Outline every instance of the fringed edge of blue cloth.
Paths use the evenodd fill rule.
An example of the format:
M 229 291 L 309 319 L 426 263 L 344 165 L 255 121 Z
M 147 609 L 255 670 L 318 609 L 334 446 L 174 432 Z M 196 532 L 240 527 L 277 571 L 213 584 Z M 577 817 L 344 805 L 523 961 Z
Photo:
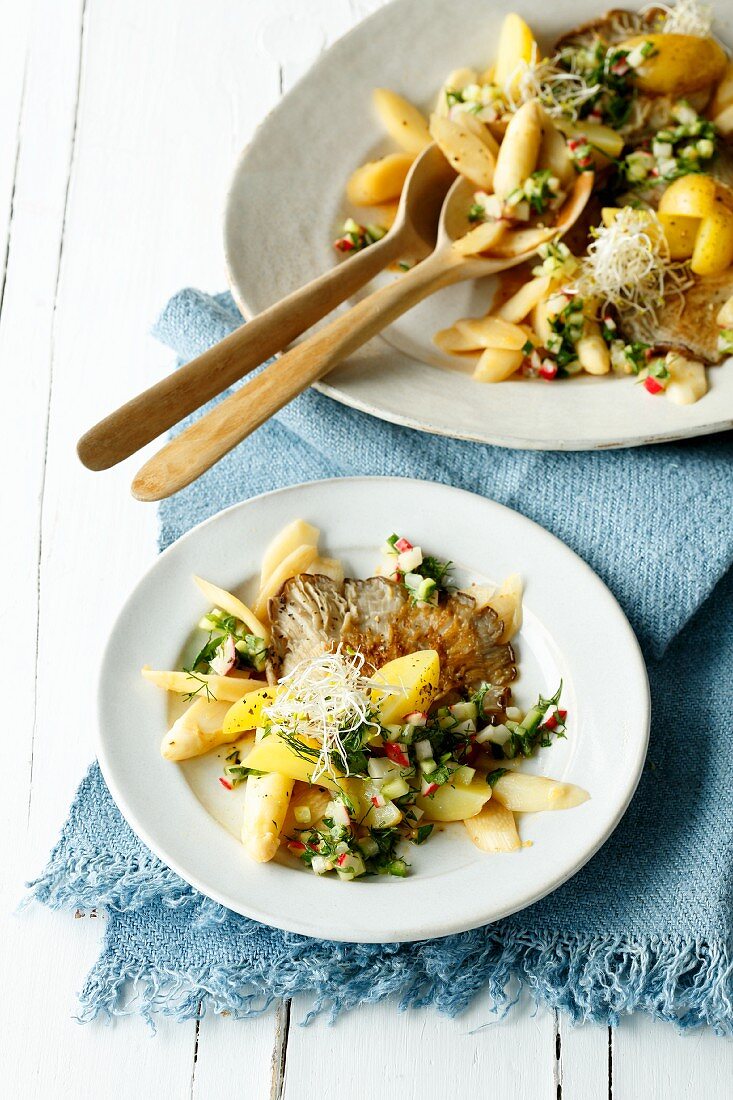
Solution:
M 80 995 L 81 1020 L 138 1013 L 153 1025 L 156 1013 L 183 1021 L 212 1011 L 243 1019 L 264 1013 L 275 1000 L 305 993 L 313 999 L 303 1024 L 325 1011 L 333 1022 L 341 1012 L 391 997 L 399 997 L 400 1009 L 432 1007 L 452 1018 L 481 993 L 487 996 L 491 1013 L 508 1013 L 524 987 L 536 1002 L 564 1012 L 574 1024 L 589 1021 L 615 1027 L 623 1016 L 640 1010 L 686 1030 L 707 1025 L 720 1035 L 733 1035 L 733 956 L 726 942 L 674 937 L 579 936 L 555 932 L 529 935 L 488 927 L 445 939 L 404 945 L 340 944 L 294 936 L 271 943 L 266 962 L 208 964 L 180 972 L 130 958 L 114 946 L 109 935 Z M 110 857 L 94 857 L 50 870 L 32 885 L 33 896 L 53 909 L 105 907 L 112 913 L 132 911 L 163 897 L 171 908 L 196 903 L 196 922 L 202 926 L 232 917 L 223 907 L 202 897 L 156 860 L 118 868 L 114 890 L 104 895 Z

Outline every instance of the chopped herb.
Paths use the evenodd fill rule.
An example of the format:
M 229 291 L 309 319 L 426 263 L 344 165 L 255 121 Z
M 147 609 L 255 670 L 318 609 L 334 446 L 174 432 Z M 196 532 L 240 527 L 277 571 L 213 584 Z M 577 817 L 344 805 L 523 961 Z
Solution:
M 432 833 L 434 828 L 434 824 L 426 824 L 418 827 L 415 839 L 415 844 L 420 845 L 422 844 L 428 839 Z
M 503 768 L 497 768 L 487 774 L 486 779 L 489 786 L 493 789 L 498 780 L 508 773 L 509 769 Z

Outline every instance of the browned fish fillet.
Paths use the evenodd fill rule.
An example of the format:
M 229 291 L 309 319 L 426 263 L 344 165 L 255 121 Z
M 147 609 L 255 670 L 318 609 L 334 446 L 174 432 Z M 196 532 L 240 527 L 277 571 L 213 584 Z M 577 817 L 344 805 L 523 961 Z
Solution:
M 686 351 L 694 358 L 709 364 L 721 362 L 725 357 L 718 349 L 718 337 L 720 329 L 716 322 L 716 316 L 722 304 L 733 295 L 733 267 L 718 276 L 704 278 L 696 277 L 694 282 L 681 296 L 670 295 L 661 309 L 657 311 L 657 320 L 643 314 L 636 317 L 623 317 L 621 324 L 622 335 L 629 341 L 642 341 L 665 349 Z
M 510 699 L 508 687 L 517 675 L 512 645 L 499 643 L 504 626 L 491 607 L 478 609 L 472 596 L 459 592 L 442 597 L 439 606 L 414 604 L 403 586 L 380 576 L 364 580 L 347 580 L 340 587 L 327 577 L 304 574 L 288 580 L 269 606 L 272 626 L 271 653 L 267 676 L 273 683 L 299 662 L 334 649 L 340 642 L 363 653 L 368 664 L 376 668 L 397 657 L 422 649 L 436 649 L 440 658 L 440 696 L 455 690 L 472 689 L 487 681 L 495 687 L 484 702 L 485 713 L 500 712 Z

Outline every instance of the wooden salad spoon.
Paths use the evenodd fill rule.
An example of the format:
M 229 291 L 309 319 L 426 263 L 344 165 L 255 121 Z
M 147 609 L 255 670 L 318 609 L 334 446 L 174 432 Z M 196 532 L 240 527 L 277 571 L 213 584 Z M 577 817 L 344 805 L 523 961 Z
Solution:
M 250 320 L 213 347 L 118 408 L 85 433 L 78 442 L 77 452 L 84 465 L 93 470 L 104 470 L 125 459 L 282 349 L 356 292 L 393 261 L 403 258 L 422 259 L 434 249 L 440 207 L 456 174 L 436 146 L 431 144 L 418 156 L 405 181 L 393 226 L 382 239 L 337 265 Z
M 493 275 L 527 261 L 541 244 L 570 229 L 583 210 L 593 188 L 593 173 L 580 174 L 553 227 L 517 229 L 502 234 L 499 222 L 491 256 L 461 254 L 455 242 L 471 227 L 466 215 L 474 188 L 464 179 L 458 178 L 448 193 L 441 211 L 436 248 L 428 257 L 405 274 L 371 294 L 293 348 L 167 444 L 142 467 L 132 483 L 132 493 L 138 500 L 151 501 L 165 498 L 191 483 L 292 399 L 421 300 L 440 289 L 460 281 Z

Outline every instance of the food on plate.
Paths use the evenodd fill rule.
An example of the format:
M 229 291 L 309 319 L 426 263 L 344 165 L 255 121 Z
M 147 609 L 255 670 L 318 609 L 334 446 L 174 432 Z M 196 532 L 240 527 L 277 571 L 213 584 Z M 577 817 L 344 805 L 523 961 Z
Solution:
M 217 781 L 228 792 L 245 784 L 241 813 L 241 842 L 250 859 L 267 863 L 283 848 L 318 875 L 334 871 L 345 881 L 376 873 L 402 877 L 409 872 L 409 844 L 422 844 L 447 823 L 462 823 L 475 846 L 486 852 L 512 851 L 522 847 L 514 814 L 528 811 L 570 809 L 589 797 L 579 786 L 521 772 L 520 763 L 567 733 L 567 713 L 561 706 L 562 684 L 524 712 L 514 705 L 511 688 L 519 672 L 512 641 L 522 624 L 522 583 L 514 573 L 498 587 L 476 584 L 461 590 L 454 584 L 451 563 L 426 554 L 402 535 L 389 536 L 371 578 L 346 578 L 341 563 L 320 553 L 318 528 L 297 519 L 280 532 L 265 551 L 253 610 L 232 593 L 197 576 L 196 582 L 210 607 L 198 621 L 199 638 L 190 660 L 174 671 L 142 670 L 145 679 L 189 703 L 162 739 L 161 754 L 175 763 L 216 752 L 224 765 Z
M 562 241 L 559 234 L 539 245 L 537 262 L 525 264 L 499 287 L 487 316 L 463 318 L 433 335 L 438 348 L 461 363 L 471 363 L 474 379 L 488 383 L 525 379 L 553 382 L 578 375 L 630 375 L 646 395 L 665 395 L 683 405 L 700 399 L 708 390 L 707 369 L 733 353 L 731 321 L 719 322 L 720 308 L 733 297 L 733 63 L 713 33 L 710 9 L 694 0 L 679 0 L 673 7 L 651 5 L 640 12 L 616 9 L 564 34 L 544 56 L 528 24 L 516 13 L 504 17 L 493 64 L 483 72 L 466 67 L 449 74 L 431 112 L 422 112 L 398 91 L 379 88 L 373 101 L 386 131 L 401 149 L 354 171 L 346 195 L 357 208 L 334 245 L 344 254 L 367 247 L 386 233 L 390 223 L 361 213 L 397 196 L 412 161 L 432 139 L 471 188 L 464 232 L 453 244 L 462 255 L 503 256 L 526 227 L 552 228 L 578 174 L 593 173 L 593 195 L 580 221 Z

